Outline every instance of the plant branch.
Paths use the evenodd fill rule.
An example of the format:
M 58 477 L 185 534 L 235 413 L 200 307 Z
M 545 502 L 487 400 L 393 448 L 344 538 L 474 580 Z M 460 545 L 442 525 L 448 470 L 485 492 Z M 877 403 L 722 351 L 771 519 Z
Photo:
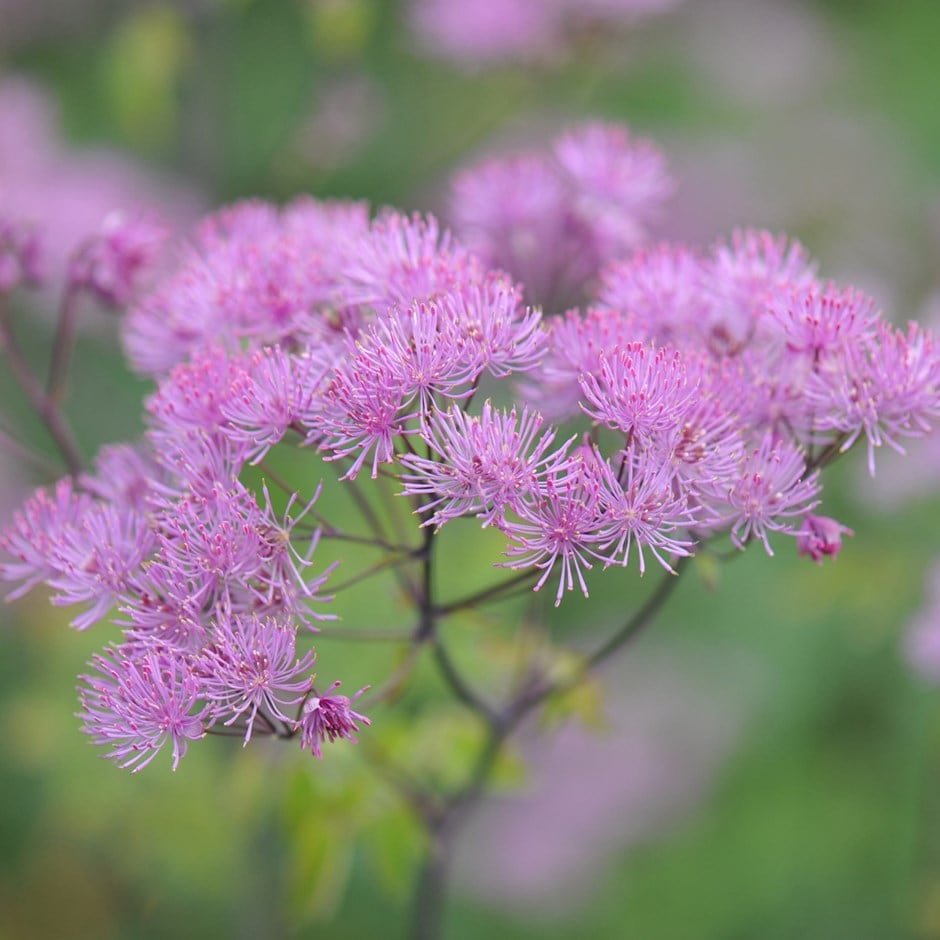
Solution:
M 401 573 L 398 569 L 404 564 L 412 560 L 417 553 L 412 551 L 407 554 L 385 558 L 359 573 L 336 585 L 330 585 L 329 590 L 333 595 L 385 570 L 392 569 Z M 408 581 L 409 593 L 412 586 Z M 403 582 L 408 579 L 398 578 Z
M 498 584 L 490 586 L 446 604 L 437 606 L 434 611 L 438 617 L 444 617 L 461 610 L 477 606 L 497 598 L 501 595 L 515 588 L 520 587 L 535 579 L 539 572 L 535 570 L 526 570 Z
M 489 723 L 497 719 L 497 712 L 481 697 L 471 688 L 459 673 L 440 637 L 436 629 L 431 640 L 433 656 L 442 676 L 455 696 L 469 708 L 480 715 Z
M 316 632 L 317 638 L 332 640 L 375 642 L 394 642 L 399 643 L 411 641 L 413 634 L 413 630 L 390 630 L 359 628 L 343 628 L 317 627 Z
M 419 874 L 414 897 L 412 936 L 418 940 L 435 940 L 440 936 L 446 881 L 454 835 L 469 813 L 482 797 L 506 740 L 527 715 L 551 696 L 568 690 L 582 680 L 583 673 L 573 678 L 537 683 L 523 690 L 499 712 L 489 710 L 483 713 L 487 721 L 486 737 L 463 786 L 449 797 L 440 813 L 426 820 L 430 843 L 426 857 Z M 647 601 L 607 640 L 585 658 L 585 673 L 597 667 L 630 642 L 650 623 L 672 593 L 689 564 L 689 558 L 682 558 L 675 565 L 674 574 L 667 572 Z
M 9 308 L 0 297 L 0 344 L 5 350 L 14 376 L 33 408 L 42 420 L 65 463 L 71 476 L 76 477 L 83 471 L 84 463 L 73 433 L 57 403 L 49 397 L 24 355 L 12 329 Z
M 68 286 L 65 291 L 60 309 L 53 349 L 50 362 L 46 388 L 46 393 L 49 399 L 58 404 L 62 400 L 71 357 L 75 342 L 75 333 L 78 310 L 78 301 L 81 295 L 81 291 L 72 286 Z

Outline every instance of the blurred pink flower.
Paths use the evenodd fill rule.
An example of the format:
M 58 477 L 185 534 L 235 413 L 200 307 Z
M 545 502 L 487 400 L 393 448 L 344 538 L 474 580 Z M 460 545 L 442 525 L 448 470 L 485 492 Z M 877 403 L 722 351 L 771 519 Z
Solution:
M 665 12 L 679 4 L 682 0 L 471 0 L 414 0 L 411 11 L 412 27 L 424 49 L 436 56 L 464 65 L 486 64 L 504 60 L 545 60 L 564 52 L 585 28 L 599 27 L 608 30 L 623 26 L 631 26 L 644 17 Z
M 521 751 L 529 771 L 525 791 L 491 798 L 471 827 L 457 869 L 464 889 L 497 905 L 523 908 L 555 921 L 561 915 L 577 920 L 581 906 L 588 903 L 597 875 L 613 855 L 652 837 L 691 814 L 707 795 L 711 782 L 740 737 L 751 696 L 752 677 L 740 673 L 736 685 L 726 685 L 727 698 L 708 694 L 687 679 L 682 668 L 647 655 L 638 656 L 611 679 L 601 730 L 587 730 L 574 723 L 545 735 L 530 724 L 522 734 Z
M 438 57 L 453 59 L 464 64 L 485 63 L 503 59 L 543 57 L 556 43 L 553 3 L 542 0 L 475 0 L 469 3 L 462 0 L 416 0 L 411 11 L 413 28 L 424 48 Z
M 129 216 L 153 214 L 154 208 L 174 232 L 188 228 L 202 210 L 202 198 L 190 187 L 148 169 L 115 150 L 70 147 L 59 134 L 57 111 L 50 97 L 31 81 L 20 78 L 0 79 L 0 215 L 11 222 L 34 227 L 41 240 L 46 275 L 56 282 L 64 276 L 71 255 L 85 239 L 99 232 L 106 218 L 122 212 Z

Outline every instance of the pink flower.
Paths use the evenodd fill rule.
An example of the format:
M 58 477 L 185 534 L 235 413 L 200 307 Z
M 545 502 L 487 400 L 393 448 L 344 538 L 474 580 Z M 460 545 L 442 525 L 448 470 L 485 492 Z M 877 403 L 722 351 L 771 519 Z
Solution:
M 797 535 L 797 547 L 800 556 L 808 555 L 815 563 L 821 563 L 824 556 L 836 558 L 841 551 L 843 535 L 852 536 L 854 532 L 833 518 L 807 514 Z
M 634 449 L 630 449 L 619 456 L 616 464 L 598 461 L 601 485 L 597 500 L 604 519 L 602 530 L 605 556 L 610 564 L 629 564 L 631 550 L 635 545 L 641 574 L 645 572 L 644 549 L 648 550 L 666 570 L 673 571 L 667 556 L 687 556 L 693 553 L 694 540 L 680 534 L 697 523 L 696 513 L 690 509 L 686 495 L 677 484 L 675 473 L 671 466 Z
M 661 343 L 691 348 L 700 346 L 704 323 L 711 315 L 712 299 L 707 287 L 705 262 L 683 245 L 661 244 L 652 248 L 642 249 L 610 265 L 603 271 L 599 299 L 604 307 L 630 314 L 642 334 Z
M 324 695 L 318 695 L 314 690 L 304 703 L 300 720 L 301 742 L 302 749 L 309 750 L 317 759 L 322 759 L 322 744 L 342 738 L 355 742 L 354 734 L 360 731 L 356 721 L 370 726 L 371 719 L 351 709 L 351 705 L 370 687 L 363 687 L 351 697 L 329 694 L 342 683 L 336 681 L 329 687 Z
M 604 558 L 599 552 L 600 545 L 610 540 L 605 528 L 606 523 L 598 497 L 600 486 L 592 468 L 583 463 L 574 465 L 567 474 L 559 473 L 556 479 L 549 478 L 545 483 L 544 492 L 533 499 L 522 503 L 516 513 L 519 518 L 506 520 L 501 526 L 510 540 L 503 566 L 516 569 L 533 567 L 542 571 L 533 589 L 540 590 L 558 564 L 560 573 L 554 606 L 560 605 L 564 592 L 573 590 L 576 582 L 584 596 L 589 596 L 584 572 L 593 568 L 590 559 Z
M 457 174 L 452 185 L 451 214 L 457 231 L 488 264 L 504 268 L 523 281 L 530 297 L 556 310 L 582 297 L 602 267 L 636 247 L 645 239 L 647 227 L 673 188 L 661 153 L 650 141 L 634 138 L 624 125 L 589 122 L 563 133 L 553 142 L 550 152 L 526 151 L 504 158 L 488 159 Z
M 773 302 L 769 312 L 779 322 L 788 350 L 806 355 L 815 361 L 827 355 L 837 355 L 842 348 L 863 342 L 871 336 L 875 325 L 874 301 L 866 295 L 852 288 L 840 290 L 832 283 L 821 290 L 810 288 L 797 288 Z
M 654 446 L 676 427 L 681 425 L 695 395 L 695 387 L 689 383 L 681 356 L 677 351 L 634 342 L 599 357 L 599 369 L 593 373 L 585 373 L 579 378 L 586 403 L 582 405 L 586 414 L 609 427 L 622 431 L 628 444 L 634 442 L 644 447 Z
M 14 515 L 12 522 L 0 532 L 0 547 L 15 560 L 0 565 L 0 575 L 4 580 L 22 582 L 7 598 L 13 600 L 25 594 L 38 584 L 50 579 L 61 571 L 56 558 L 56 553 L 66 533 L 84 519 L 94 504 L 87 494 L 75 491 L 71 478 L 63 478 L 50 490 L 39 488 Z
M 64 605 L 88 602 L 91 606 L 71 621 L 81 631 L 102 619 L 128 587 L 134 575 L 151 555 L 155 545 L 155 538 L 147 516 L 131 507 L 106 503 L 90 506 L 80 519 L 59 533 L 52 551 L 53 574 L 48 578 L 48 585 L 57 591 L 52 598 L 53 604 Z
M 122 308 L 131 302 L 151 268 L 168 234 L 163 226 L 145 216 L 129 218 L 117 212 L 106 216 L 99 230 L 77 248 L 69 263 L 68 278 L 70 286 L 87 291 L 103 304 Z
M 419 512 L 434 512 L 425 523 L 438 526 L 466 514 L 476 513 L 485 526 L 502 520 L 507 509 L 518 511 L 524 500 L 544 492 L 546 479 L 563 471 L 568 464 L 567 451 L 570 441 L 555 450 L 550 450 L 556 431 L 549 429 L 542 431 L 542 417 L 524 409 L 519 417 L 514 408 L 509 413 L 497 411 L 487 400 L 480 416 L 469 416 L 459 407 L 434 414 L 426 426 L 424 437 L 433 453 L 427 458 L 414 454 L 406 454 L 401 461 L 408 471 L 403 477 L 404 493 L 426 497 Z
M 245 615 L 222 618 L 214 624 L 211 641 L 195 659 L 195 669 L 201 680 L 203 697 L 211 705 L 216 716 L 228 726 L 243 720 L 245 728 L 245 745 L 249 741 L 257 718 L 271 731 L 275 730 L 271 722 L 276 721 L 289 728 L 294 727 L 294 718 L 284 712 L 302 701 L 312 685 L 311 671 L 315 660 L 314 651 L 308 651 L 299 659 L 296 655 L 296 628 L 288 621 Z
M 898 439 L 905 436 L 920 437 L 929 431 L 933 420 L 940 416 L 940 354 L 935 350 L 932 333 L 911 322 L 905 332 L 879 321 L 874 335 L 844 349 L 842 355 L 826 360 L 807 382 L 807 396 L 816 413 L 815 425 L 820 430 L 845 435 L 840 448 L 845 452 L 863 433 L 867 439 L 869 471 L 874 476 L 874 450 L 885 443 L 902 454 L 903 448 Z
M 141 652 L 118 647 L 93 657 L 91 664 L 97 672 L 80 677 L 81 716 L 84 731 L 92 737 L 95 744 L 111 747 L 105 757 L 116 759 L 121 767 L 137 772 L 147 766 L 164 746 L 172 744 L 174 771 L 186 752 L 189 741 L 203 738 L 212 720 L 210 707 L 202 701 L 200 684 L 185 655 L 169 648 L 157 647 Z
M 426 49 L 437 56 L 469 64 L 493 62 L 503 59 L 526 58 L 543 53 L 554 44 L 556 26 L 553 5 L 545 0 L 476 0 L 470 3 L 459 0 L 414 0 L 411 16 L 414 30 Z
M 417 302 L 427 302 L 484 276 L 479 263 L 441 227 L 433 216 L 408 215 L 387 209 L 372 224 L 368 232 L 347 246 L 348 255 L 339 266 L 336 288 L 338 306 L 359 306 L 381 313 L 396 307 L 408 307 Z
M 797 447 L 768 433 L 757 448 L 750 453 L 742 463 L 739 480 L 728 495 L 730 532 L 732 542 L 741 549 L 751 538 L 761 541 L 769 555 L 774 555 L 767 538 L 771 531 L 793 533 L 793 525 L 789 520 L 795 517 L 802 517 L 818 503 L 817 496 L 819 491 L 818 471 L 807 475 L 804 456 Z

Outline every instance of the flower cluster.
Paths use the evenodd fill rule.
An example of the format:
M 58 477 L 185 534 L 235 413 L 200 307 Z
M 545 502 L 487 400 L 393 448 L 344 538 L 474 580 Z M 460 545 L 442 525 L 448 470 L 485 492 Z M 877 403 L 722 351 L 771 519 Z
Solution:
M 449 214 L 460 237 L 488 265 L 504 268 L 523 282 L 529 295 L 553 311 L 581 298 L 584 291 L 605 264 L 626 255 L 644 241 L 647 228 L 673 187 L 660 151 L 648 140 L 633 137 L 624 126 L 594 122 L 582 125 L 557 137 L 548 152 L 534 150 L 488 159 L 461 171 L 453 182 Z
M 257 481 L 271 448 L 293 445 L 316 451 L 344 482 L 392 476 L 424 529 L 426 554 L 437 530 L 467 516 L 506 534 L 504 566 L 538 590 L 556 575 L 555 603 L 576 588 L 587 594 L 591 568 L 659 565 L 669 573 L 706 540 L 724 535 L 738 548 L 788 533 L 812 560 L 837 554 L 846 526 L 818 515 L 822 467 L 859 441 L 866 440 L 872 469 L 876 448 L 925 433 L 940 411 L 940 362 L 930 334 L 913 325 L 899 331 L 880 319 L 869 297 L 820 280 L 805 250 L 795 242 L 760 231 L 743 231 L 705 253 L 670 244 L 629 254 L 647 209 L 666 187 L 658 154 L 632 145 L 625 129 L 593 125 L 560 138 L 554 152 L 555 184 L 568 187 L 567 232 L 534 229 L 549 268 L 565 255 L 570 289 L 586 293 L 604 262 L 593 306 L 547 320 L 523 302 L 523 287 L 493 265 L 503 257 L 481 235 L 465 247 L 429 217 L 303 198 L 283 207 L 244 202 L 206 217 L 179 266 L 124 319 L 124 340 L 131 363 L 158 383 L 147 403 L 145 441 L 102 450 L 94 471 L 37 491 L 0 537 L 10 559 L 0 575 L 19 584 L 16 594 L 46 582 L 56 603 L 81 605 L 72 623 L 83 630 L 116 609 L 125 641 L 95 659 L 81 689 L 86 730 L 124 765 L 140 769 L 168 744 L 177 763 L 190 741 L 212 730 L 294 737 L 319 758 L 322 742 L 351 737 L 365 719 L 345 696 L 314 690 L 312 650 L 298 650 L 298 632 L 324 616 L 333 558 L 323 558 L 324 536 L 338 536 L 314 492 L 276 494 Z M 492 217 L 492 244 L 513 244 L 513 219 Z

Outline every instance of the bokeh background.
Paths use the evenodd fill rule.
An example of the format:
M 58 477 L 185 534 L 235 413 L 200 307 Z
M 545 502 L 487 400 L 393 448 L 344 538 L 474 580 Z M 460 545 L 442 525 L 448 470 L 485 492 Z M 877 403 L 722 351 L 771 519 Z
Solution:
M 806 243 L 827 276 L 865 288 L 896 320 L 936 317 L 940 287 L 940 3 L 918 0 L 683 0 L 616 30 L 589 32 L 533 61 L 462 62 L 417 34 L 406 4 L 369 0 L 192 0 L 188 3 L 0 0 L 0 192 L 39 206 L 67 247 L 107 201 L 158 206 L 180 233 L 204 208 L 252 194 L 282 200 L 302 191 L 443 212 L 448 174 L 475 155 L 546 140 L 566 124 L 589 116 L 623 120 L 664 147 L 680 186 L 656 234 L 704 244 L 742 224 L 785 231 Z M 873 482 L 856 459 L 834 468 L 827 490 L 828 510 L 856 530 L 838 561 L 816 568 L 780 539 L 776 558 L 751 551 L 722 570 L 701 569 L 683 585 L 661 622 L 561 715 L 526 729 L 458 855 L 449 937 L 638 938 L 645 940 L 877 940 L 940 937 L 940 697 L 923 662 L 910 663 L 908 626 L 930 593 L 929 571 L 940 550 L 940 447 L 921 446 L 903 462 L 884 459 Z M 109 633 L 76 634 L 43 596 L 32 595 L 0 612 L 0 938 L 399 937 L 417 848 L 415 828 L 393 795 L 348 746 L 318 764 L 277 748 L 212 739 L 194 748 L 174 775 L 162 759 L 134 778 L 103 761 L 77 730 L 75 676 Z M 124 370 L 112 320 L 87 310 L 68 407 L 86 451 L 139 432 L 143 383 Z M 444 777 L 469 745 L 465 716 L 446 706 L 419 720 L 382 713 L 397 752 Z M 550 619 L 557 638 L 610 626 L 630 607 L 634 580 L 597 580 L 590 606 L 574 599 Z M 318 649 L 354 689 L 390 665 L 388 650 L 324 639 Z M 5 452 L 0 455 L 0 511 L 5 521 L 24 492 L 51 473 Z M 55 459 L 0 366 L 4 418 Z M 21 329 L 36 361 L 50 338 L 52 297 L 38 297 Z M 347 621 L 367 628 L 394 618 L 380 589 L 356 599 Z M 494 545 L 484 540 L 460 569 L 486 569 Z M 453 640 L 473 660 L 473 623 Z

